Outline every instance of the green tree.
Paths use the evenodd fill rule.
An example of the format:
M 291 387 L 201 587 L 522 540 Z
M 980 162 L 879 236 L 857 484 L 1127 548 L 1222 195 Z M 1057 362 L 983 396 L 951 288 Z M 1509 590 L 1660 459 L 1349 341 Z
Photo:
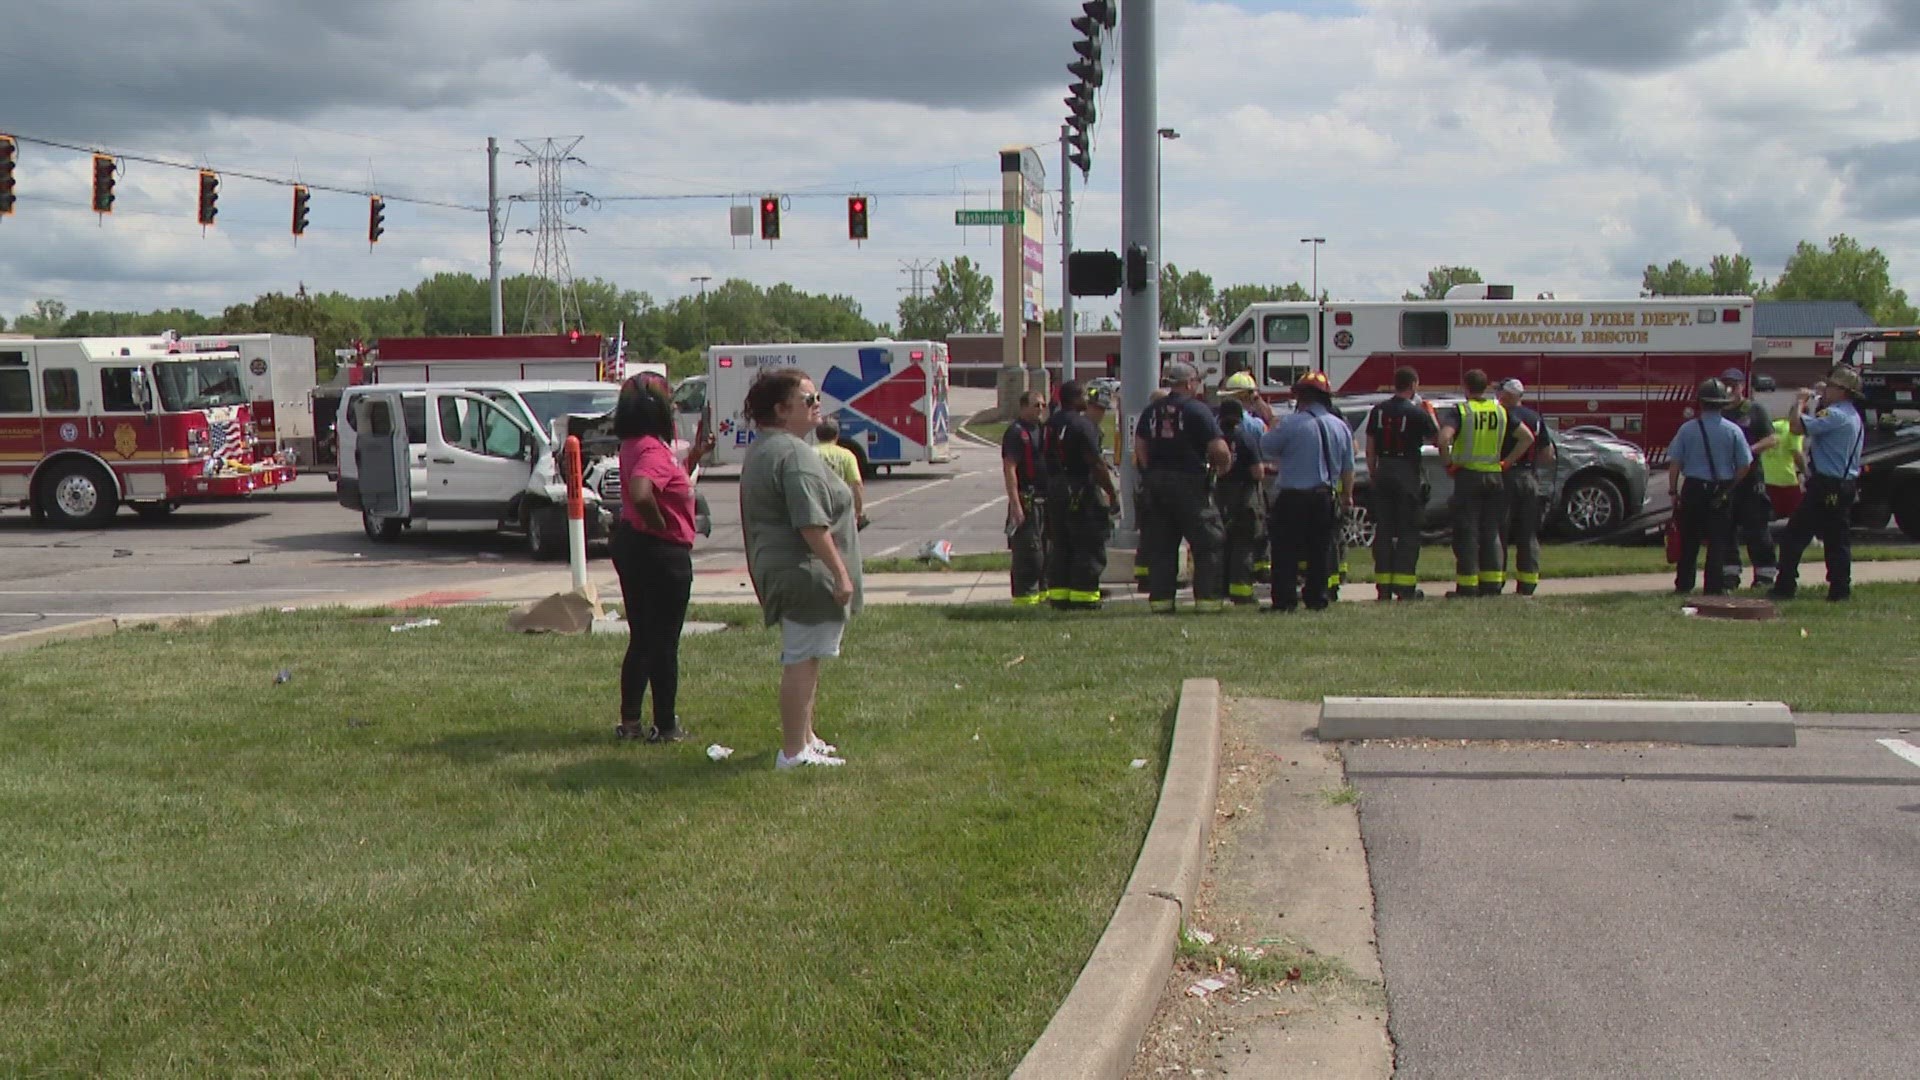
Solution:
M 1183 328 L 1209 325 L 1213 319 L 1217 297 L 1211 277 L 1198 271 L 1181 272 L 1175 265 L 1169 263 L 1161 269 L 1159 287 L 1160 325 L 1163 330 L 1176 331 Z
M 1418 293 L 1410 291 L 1403 294 L 1403 300 L 1444 300 L 1448 291 L 1456 284 L 1482 283 L 1483 279 L 1478 271 L 1470 267 L 1458 266 L 1439 266 L 1429 271 L 1426 282 Z
M 1000 328 L 999 317 L 992 311 L 994 281 L 965 255 L 941 264 L 936 270 L 936 282 L 925 296 L 902 298 L 897 313 L 902 337 L 910 339 L 944 340 L 957 333 L 993 332 Z
M 1296 282 L 1284 286 L 1241 284 L 1220 289 L 1214 303 L 1215 318 L 1223 325 L 1235 319 L 1251 305 L 1257 303 L 1293 301 L 1308 301 L 1313 298 L 1307 288 Z
M 1880 325 L 1910 325 L 1920 322 L 1920 317 L 1904 290 L 1892 286 L 1888 260 L 1878 248 L 1862 248 L 1854 238 L 1843 234 L 1830 238 L 1825 251 L 1803 240 L 1768 295 L 1773 300 L 1851 300 L 1857 303 Z
M 1099 329 L 1102 332 L 1114 332 L 1118 330 L 1118 326 L 1111 315 L 1103 315 L 1101 321 Z
M 1695 268 L 1681 260 L 1673 260 L 1665 268 L 1649 264 L 1643 273 L 1642 296 L 1761 295 L 1766 289 L 1764 283 L 1756 285 L 1753 280 L 1751 261 L 1744 255 L 1715 255 L 1705 267 Z
M 228 307 L 212 329 L 216 334 L 267 333 L 309 337 L 314 340 L 316 357 L 330 357 L 334 350 L 349 347 L 354 337 L 354 327 L 336 317 L 310 297 L 270 293 L 257 298 L 252 304 L 239 304 Z
M 32 310 L 18 317 L 14 323 L 14 332 L 43 337 L 57 336 L 60 328 L 67 318 L 66 304 L 58 300 L 42 299 L 35 302 Z

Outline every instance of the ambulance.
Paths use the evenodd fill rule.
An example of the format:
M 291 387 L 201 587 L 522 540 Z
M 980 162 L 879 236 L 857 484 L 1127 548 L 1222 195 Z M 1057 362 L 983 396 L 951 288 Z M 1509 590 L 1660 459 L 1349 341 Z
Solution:
M 1644 450 L 1655 467 L 1664 464 L 1666 448 L 1681 424 L 1694 415 L 1693 401 L 1700 382 L 1734 368 L 1750 379 L 1753 359 L 1753 300 L 1749 297 L 1664 297 L 1623 300 L 1512 300 L 1506 286 L 1458 286 L 1444 301 L 1280 302 L 1253 304 L 1200 352 L 1202 379 L 1210 391 L 1235 372 L 1251 371 L 1267 400 L 1288 400 L 1292 383 L 1305 371 L 1324 371 L 1338 396 L 1392 391 L 1395 369 L 1412 366 L 1427 393 L 1458 392 L 1465 371 L 1482 369 L 1494 383 L 1515 377 L 1527 387 L 1527 401 L 1557 430 L 1597 427 Z
M 715 434 L 716 448 L 706 463 L 716 467 L 740 464 L 756 434 L 745 413 L 746 391 L 762 372 L 791 367 L 804 371 L 821 394 L 822 417 L 835 420 L 840 428 L 840 443 L 853 452 L 865 477 L 913 463 L 944 463 L 952 460 L 949 406 L 949 351 L 945 342 L 878 340 L 863 342 L 735 345 L 710 347 L 705 392 L 707 429 Z
M 110 523 L 121 505 L 130 505 L 144 517 L 159 518 L 186 502 L 241 498 L 292 481 L 296 469 L 281 458 L 260 456 L 239 350 L 190 345 L 170 333 L 154 338 L 29 339 L 0 342 L 0 506 L 27 508 L 35 518 L 63 528 L 96 528 Z

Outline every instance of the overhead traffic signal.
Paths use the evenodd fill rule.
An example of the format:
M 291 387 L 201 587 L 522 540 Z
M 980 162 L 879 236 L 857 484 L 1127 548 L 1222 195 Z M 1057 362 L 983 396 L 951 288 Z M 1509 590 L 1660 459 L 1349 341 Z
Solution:
M 197 219 L 199 224 L 205 227 L 214 225 L 218 211 L 217 200 L 220 181 L 218 174 L 208 170 L 201 170 L 199 174 L 199 191 L 197 209 Z
M 869 238 L 868 201 L 864 195 L 855 195 L 848 198 L 848 225 L 850 240 L 863 241 Z
M 114 191 L 116 163 L 110 155 L 95 153 L 93 157 L 93 173 L 92 206 L 93 211 L 100 214 L 111 213 L 115 199 Z
M 1115 0 L 1089 0 L 1081 5 L 1086 17 L 1111 32 L 1117 25 L 1118 12 Z
M 384 232 L 384 200 L 378 196 L 370 196 L 368 239 L 370 245 L 377 243 Z
M 291 230 L 294 236 L 299 237 L 306 231 L 309 223 L 309 205 L 311 196 L 309 190 L 304 185 L 294 185 L 293 190 L 293 204 Z
M 764 240 L 773 241 L 780 239 L 780 199 L 776 196 L 764 196 L 760 202 L 760 237 Z
M 0 216 L 13 215 L 15 199 L 15 171 L 18 149 L 17 142 L 11 136 L 0 135 Z

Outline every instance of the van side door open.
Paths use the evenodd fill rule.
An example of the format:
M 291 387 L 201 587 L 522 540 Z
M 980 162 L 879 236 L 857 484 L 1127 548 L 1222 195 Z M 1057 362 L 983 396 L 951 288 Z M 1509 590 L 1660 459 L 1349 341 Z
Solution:
M 354 399 L 354 424 L 357 434 L 354 451 L 361 506 L 366 515 L 376 520 L 405 520 L 411 516 L 411 474 L 409 446 L 405 416 L 398 393 L 370 392 Z

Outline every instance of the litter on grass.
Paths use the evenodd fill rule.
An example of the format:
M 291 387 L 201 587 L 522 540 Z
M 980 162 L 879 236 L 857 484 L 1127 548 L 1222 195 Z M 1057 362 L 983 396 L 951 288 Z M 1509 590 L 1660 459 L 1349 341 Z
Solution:
M 929 541 L 923 545 L 919 552 L 919 558 L 928 561 L 938 561 L 951 567 L 953 554 L 953 546 L 950 541 L 943 540 Z
M 1130 767 L 1134 769 L 1144 769 L 1148 764 L 1148 759 L 1140 758 L 1131 760 Z
M 275 674 L 274 683 L 277 685 L 285 684 L 291 681 L 293 674 L 290 669 L 282 669 Z
M 426 618 L 405 623 L 389 626 L 390 632 L 398 632 L 433 627 L 441 625 L 438 619 Z
M 1198 928 L 1188 927 L 1183 932 L 1189 940 L 1204 944 L 1212 945 L 1216 939 L 1212 933 Z
M 1017 656 L 1005 663 L 1005 667 L 1009 669 L 1024 663 L 1027 659 L 1023 654 Z
M 733 749 L 719 744 L 711 744 L 707 749 L 706 753 L 710 760 L 717 762 L 724 760 L 733 754 Z
M 1204 998 L 1210 994 L 1226 989 L 1229 984 L 1222 979 L 1211 977 L 1194 984 L 1188 988 L 1187 993 L 1191 996 L 1198 998 Z

